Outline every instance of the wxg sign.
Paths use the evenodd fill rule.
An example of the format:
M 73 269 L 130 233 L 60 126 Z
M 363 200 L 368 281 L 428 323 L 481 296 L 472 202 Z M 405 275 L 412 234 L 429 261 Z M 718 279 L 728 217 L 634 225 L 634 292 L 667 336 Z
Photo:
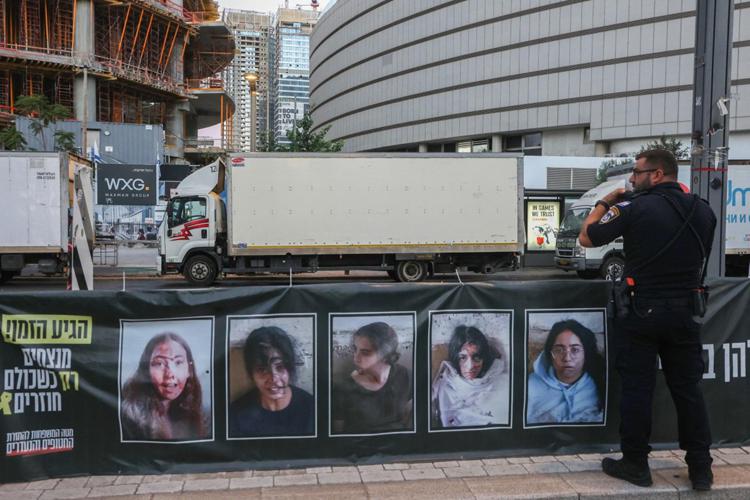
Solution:
M 156 176 L 156 167 L 151 165 L 100 164 L 97 169 L 97 203 L 101 205 L 155 205 L 157 201 Z

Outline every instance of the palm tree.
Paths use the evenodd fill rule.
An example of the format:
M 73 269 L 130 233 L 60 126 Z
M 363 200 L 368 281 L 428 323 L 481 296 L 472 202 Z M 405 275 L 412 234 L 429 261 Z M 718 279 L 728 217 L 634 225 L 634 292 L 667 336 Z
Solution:
M 7 151 L 22 150 L 26 147 L 26 141 L 23 135 L 16 129 L 14 125 L 11 125 L 0 131 L 0 148 Z

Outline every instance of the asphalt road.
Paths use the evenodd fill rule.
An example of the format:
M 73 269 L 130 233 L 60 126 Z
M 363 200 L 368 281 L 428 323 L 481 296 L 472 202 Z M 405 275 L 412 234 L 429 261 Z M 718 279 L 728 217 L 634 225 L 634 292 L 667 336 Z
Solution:
M 181 275 L 156 276 L 157 248 L 137 243 L 132 245 L 119 245 L 114 253 L 111 246 L 104 249 L 97 248 L 94 254 L 95 268 L 95 290 L 123 290 L 123 273 L 125 277 L 125 290 L 142 290 L 193 289 Z M 526 268 L 515 271 L 505 271 L 489 275 L 470 273 L 462 273 L 460 279 L 464 282 L 479 282 L 513 280 L 517 281 L 528 280 L 579 279 L 575 273 L 569 273 L 553 268 Z M 347 283 L 356 282 L 389 283 L 395 282 L 384 272 L 362 271 L 353 271 L 348 274 L 342 271 L 326 271 L 315 273 L 295 274 L 292 279 L 294 285 L 321 283 Z M 31 265 L 24 270 L 23 274 L 1 285 L 0 292 L 66 290 L 67 281 L 65 277 L 47 277 L 38 273 Z M 214 288 L 226 288 L 246 286 L 287 286 L 289 282 L 289 275 L 232 275 L 224 277 L 215 283 Z M 434 275 L 428 282 L 437 283 L 458 283 L 458 277 L 454 274 Z

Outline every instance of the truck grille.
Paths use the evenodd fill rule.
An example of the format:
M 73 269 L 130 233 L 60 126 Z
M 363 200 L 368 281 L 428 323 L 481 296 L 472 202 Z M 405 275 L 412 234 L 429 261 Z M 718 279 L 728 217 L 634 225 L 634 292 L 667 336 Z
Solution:
M 556 250 L 556 254 L 560 257 L 572 257 L 573 255 L 573 249 L 563 249 L 559 248 Z

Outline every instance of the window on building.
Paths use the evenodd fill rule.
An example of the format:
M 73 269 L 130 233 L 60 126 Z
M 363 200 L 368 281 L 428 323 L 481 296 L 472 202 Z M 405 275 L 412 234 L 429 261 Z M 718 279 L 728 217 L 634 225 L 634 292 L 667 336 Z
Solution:
M 542 133 L 539 132 L 520 135 L 509 135 L 503 137 L 503 151 L 510 152 L 519 152 L 529 156 L 541 156 L 542 152 Z
M 478 139 L 476 140 L 462 141 L 457 143 L 456 146 L 455 151 L 459 153 L 477 153 L 486 152 L 490 150 L 489 143 L 489 139 Z

